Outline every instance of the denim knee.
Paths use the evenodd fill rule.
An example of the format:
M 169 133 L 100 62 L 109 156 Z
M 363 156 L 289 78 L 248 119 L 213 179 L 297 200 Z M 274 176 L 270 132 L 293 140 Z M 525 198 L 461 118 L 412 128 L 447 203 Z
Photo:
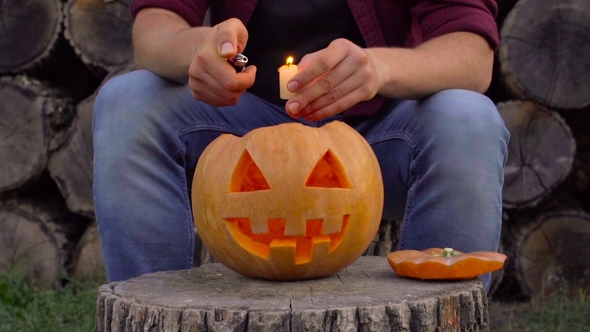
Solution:
M 421 137 L 418 145 L 420 150 L 412 163 L 415 173 L 410 195 L 413 199 L 409 200 L 406 209 L 405 224 L 407 228 L 400 245 L 409 247 L 450 246 L 463 251 L 496 250 L 499 242 L 501 223 L 502 200 L 501 196 L 509 135 L 504 123 L 495 106 L 488 98 L 478 93 L 462 90 L 450 90 L 438 93 L 419 103 L 416 109 L 420 130 L 415 134 Z M 422 228 L 426 224 L 430 225 L 426 229 L 440 234 L 429 234 Z
M 117 134 L 128 135 L 135 128 L 144 128 L 146 119 L 154 118 L 157 115 L 148 113 L 161 113 L 157 116 L 161 117 L 165 109 L 160 96 L 162 90 L 167 83 L 161 78 L 148 71 L 142 70 L 128 73 L 115 77 L 106 82 L 100 89 L 95 102 L 95 107 L 93 123 L 94 131 L 108 130 L 110 135 Z
M 122 280 L 148 272 L 189 268 L 192 264 L 193 229 L 183 164 L 174 158 L 183 147 L 177 133 L 175 120 L 177 116 L 172 109 L 179 109 L 183 94 L 182 88 L 146 71 L 137 71 L 112 78 L 100 89 L 95 103 L 93 124 L 94 154 L 94 195 L 95 209 L 109 280 Z
M 448 160 L 453 170 L 463 170 L 469 173 L 470 160 L 477 159 L 479 164 L 483 161 L 488 161 L 501 167 L 505 165 L 507 154 L 507 145 L 509 138 L 509 133 L 505 126 L 502 118 L 493 102 L 487 96 L 467 90 L 454 89 L 440 92 L 432 96 L 423 102 L 418 111 L 430 114 L 427 121 L 423 121 L 424 131 L 428 133 L 429 140 L 423 145 L 426 149 L 434 147 L 438 152 L 433 158 Z

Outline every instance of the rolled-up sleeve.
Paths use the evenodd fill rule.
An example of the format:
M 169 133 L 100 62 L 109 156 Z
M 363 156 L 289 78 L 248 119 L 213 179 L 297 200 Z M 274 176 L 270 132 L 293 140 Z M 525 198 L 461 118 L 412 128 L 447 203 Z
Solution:
M 497 24 L 495 20 L 498 8 L 495 0 L 411 0 L 412 7 L 411 12 L 415 21 L 419 26 L 422 39 L 424 41 L 449 33 L 462 31 L 475 33 L 485 38 L 494 50 L 498 48 L 500 41 Z
M 192 26 L 198 26 L 202 25 L 208 5 L 208 1 L 186 0 L 134 0 L 131 7 L 131 11 L 134 18 L 141 9 L 153 7 L 169 10 L 177 14 L 183 18 Z

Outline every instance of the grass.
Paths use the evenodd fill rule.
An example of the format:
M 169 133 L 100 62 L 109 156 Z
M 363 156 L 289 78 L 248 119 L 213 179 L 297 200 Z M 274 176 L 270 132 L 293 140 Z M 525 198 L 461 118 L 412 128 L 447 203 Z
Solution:
M 28 285 L 18 273 L 0 273 L 0 332 L 94 332 L 94 318 L 97 286 L 104 283 L 103 279 L 69 279 L 67 285 L 56 290 L 41 290 Z M 582 293 L 572 297 L 555 296 L 538 299 L 527 302 L 505 303 L 497 301 L 490 301 L 489 308 L 491 332 L 555 332 L 590 332 L 590 295 Z
M 67 285 L 56 290 L 43 290 L 32 287 L 18 273 L 10 272 L 0 272 L 0 332 L 89 332 L 94 331 L 94 318 L 97 288 L 100 282 L 86 279 L 68 280 Z
M 590 296 L 582 292 L 573 296 L 557 295 L 534 299 L 527 302 L 517 303 L 506 303 L 491 301 L 489 306 L 490 324 L 491 326 L 490 331 L 507 332 L 515 331 L 524 332 L 551 332 L 555 331 L 574 332 L 590 332 Z

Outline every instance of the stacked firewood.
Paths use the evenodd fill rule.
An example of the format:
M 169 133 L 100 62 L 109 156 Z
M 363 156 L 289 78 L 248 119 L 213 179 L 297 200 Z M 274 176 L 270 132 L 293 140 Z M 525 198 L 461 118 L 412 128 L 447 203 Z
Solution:
M 502 248 L 509 257 L 503 280 L 499 280 L 498 295 L 509 299 L 550 294 L 556 292 L 576 292 L 581 287 L 590 288 L 590 251 L 587 245 L 590 241 L 590 196 L 590 129 L 590 58 L 586 56 L 590 49 L 590 2 L 582 0 L 507 0 L 499 2 L 500 7 L 499 26 L 502 42 L 497 54 L 494 80 L 488 94 L 495 102 L 511 134 L 503 191 L 505 216 L 502 239 Z
M 16 268 L 28 275 L 40 286 L 49 287 L 59 284 L 63 279 L 73 275 L 86 275 L 104 278 L 104 269 L 97 229 L 95 224 L 92 191 L 93 172 L 92 161 L 93 154 L 91 124 L 95 95 L 102 82 L 113 76 L 132 69 L 131 17 L 130 10 L 131 0 L 70 0 L 19 0 L 0 3 L 0 19 L 3 23 L 3 32 L 0 37 L 0 111 L 3 120 L 0 135 L 0 255 L 0 270 Z
M 100 243 L 94 218 L 92 191 L 92 146 L 91 125 L 94 99 L 101 84 L 113 76 L 132 70 L 132 60 L 130 0 L 21 0 L 0 3 L 0 20 L 7 23 L 0 37 L 0 111 L 2 115 L 0 136 L 0 269 L 16 266 L 23 269 L 41 285 L 50 286 L 71 275 L 102 275 L 104 271 Z M 501 296 L 516 294 L 526 297 L 590 285 L 590 219 L 590 115 L 590 44 L 590 2 L 586 0 L 498 0 L 500 12 L 497 20 L 503 43 L 497 53 L 492 84 L 487 94 L 496 104 L 511 134 L 503 195 L 504 221 L 501 250 L 510 257 L 505 269 L 494 274 L 492 292 Z M 399 226 L 397 221 L 384 221 L 367 254 L 384 256 L 396 248 Z M 214 260 L 205 248 L 197 243 L 197 265 Z

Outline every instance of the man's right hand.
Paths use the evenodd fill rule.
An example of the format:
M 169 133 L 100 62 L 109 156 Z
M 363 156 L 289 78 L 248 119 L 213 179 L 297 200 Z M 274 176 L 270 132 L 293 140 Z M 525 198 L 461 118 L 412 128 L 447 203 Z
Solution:
M 228 106 L 235 105 L 242 94 L 255 83 L 256 67 L 252 65 L 247 66 L 244 71 L 238 73 L 226 60 L 244 50 L 248 37 L 247 29 L 239 19 L 230 19 L 212 27 L 192 27 L 180 16 L 170 11 L 157 8 L 148 8 L 140 10 L 134 22 L 133 37 L 136 67 L 140 69 L 147 69 L 161 76 L 182 84 L 189 84 L 195 98 L 199 100 L 215 106 Z
M 195 98 L 214 106 L 228 106 L 235 105 L 243 93 L 254 84 L 256 71 L 256 67 L 251 65 L 246 67 L 243 72 L 238 72 L 226 61 L 244 50 L 248 37 L 247 29 L 240 20 L 233 18 L 218 24 L 211 28 L 197 48 L 193 59 L 188 70 L 189 76 L 189 85 Z

